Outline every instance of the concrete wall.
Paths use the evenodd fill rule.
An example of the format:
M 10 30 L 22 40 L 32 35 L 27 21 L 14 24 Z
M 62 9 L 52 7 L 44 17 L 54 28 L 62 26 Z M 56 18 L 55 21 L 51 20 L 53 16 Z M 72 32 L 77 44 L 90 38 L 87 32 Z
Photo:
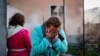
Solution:
M 7 37 L 6 32 L 7 34 L 6 27 L 6 0 L 0 0 L 0 56 L 6 56 L 6 35 Z
M 30 30 L 31 31 L 35 25 L 36 26 L 38 24 L 43 23 L 43 19 L 44 17 L 44 21 L 48 19 L 51 15 L 50 10 L 50 6 L 53 5 L 63 5 L 63 0 L 7 0 L 8 5 L 16 9 L 16 8 L 23 13 L 24 13 L 24 14 L 26 17 L 26 22 L 25 27 L 28 27 Z M 79 31 L 79 28 L 82 35 L 83 23 L 82 25 L 83 21 L 83 0 L 65 0 L 65 31 L 67 35 L 71 35 L 76 36 L 74 35 L 79 35 L 78 29 Z

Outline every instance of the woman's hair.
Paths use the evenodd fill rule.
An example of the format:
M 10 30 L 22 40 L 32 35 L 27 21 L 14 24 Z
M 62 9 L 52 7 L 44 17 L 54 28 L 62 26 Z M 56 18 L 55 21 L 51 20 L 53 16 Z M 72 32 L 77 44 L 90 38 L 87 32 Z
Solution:
M 50 27 L 51 25 L 57 28 L 61 26 L 61 22 L 58 17 L 51 17 L 44 23 L 46 27 Z
M 25 21 L 25 19 L 24 15 L 23 15 L 19 13 L 15 13 L 17 14 L 13 14 L 15 15 L 11 17 L 9 23 L 9 27 L 10 25 L 14 26 L 18 25 L 23 26 Z

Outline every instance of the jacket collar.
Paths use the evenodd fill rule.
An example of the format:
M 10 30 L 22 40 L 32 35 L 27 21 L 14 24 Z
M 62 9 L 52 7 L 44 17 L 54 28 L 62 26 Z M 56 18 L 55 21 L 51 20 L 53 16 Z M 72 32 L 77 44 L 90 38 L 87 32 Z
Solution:
M 9 26 L 8 31 L 8 38 L 9 38 L 18 32 L 22 29 L 22 26 L 18 25 L 16 26 Z
M 42 30 L 44 38 L 46 36 L 45 31 L 45 26 L 43 22 L 42 26 Z

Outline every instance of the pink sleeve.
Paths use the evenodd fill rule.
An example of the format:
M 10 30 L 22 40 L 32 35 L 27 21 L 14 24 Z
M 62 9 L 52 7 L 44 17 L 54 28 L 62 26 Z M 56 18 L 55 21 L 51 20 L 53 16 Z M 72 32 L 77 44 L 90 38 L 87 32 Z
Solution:
M 30 53 L 31 47 L 30 37 L 30 33 L 28 29 L 25 29 L 24 31 L 24 35 L 26 47 L 27 48 L 29 53 Z

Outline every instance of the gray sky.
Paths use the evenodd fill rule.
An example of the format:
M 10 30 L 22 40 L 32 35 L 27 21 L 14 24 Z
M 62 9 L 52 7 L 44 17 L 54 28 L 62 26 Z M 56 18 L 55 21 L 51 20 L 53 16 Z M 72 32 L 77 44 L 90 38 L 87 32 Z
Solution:
M 84 10 L 86 10 L 96 7 L 100 7 L 100 0 L 84 0 Z

